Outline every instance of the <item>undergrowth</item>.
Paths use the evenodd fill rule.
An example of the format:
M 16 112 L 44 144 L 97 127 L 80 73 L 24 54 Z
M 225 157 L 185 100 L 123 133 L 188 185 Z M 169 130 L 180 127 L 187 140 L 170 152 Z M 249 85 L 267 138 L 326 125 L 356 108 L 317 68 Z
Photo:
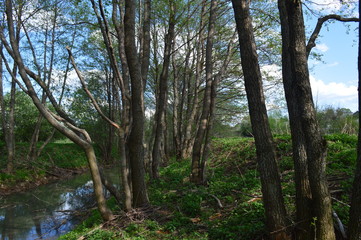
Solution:
M 212 143 L 212 152 L 208 166 L 208 181 L 206 186 L 197 186 L 189 182 L 190 168 L 190 159 L 179 161 L 171 160 L 168 166 L 161 169 L 160 174 L 160 179 L 151 181 L 148 185 L 150 201 L 152 205 L 153 213 L 141 221 L 117 220 L 108 226 L 99 227 L 101 222 L 98 212 L 94 211 L 93 215 L 71 232 L 60 239 L 77 239 L 82 236 L 86 239 L 222 239 L 239 239 L 246 240 L 263 239 L 266 233 L 265 228 L 264 208 L 262 203 L 259 177 L 257 169 L 254 141 L 250 138 L 232 138 L 230 139 L 214 139 Z M 327 170 L 333 199 L 333 207 L 343 223 L 347 224 L 348 207 L 344 204 L 349 202 L 350 187 L 355 163 L 356 145 L 357 141 L 356 137 L 344 135 L 327 136 L 328 146 L 328 159 Z M 295 198 L 291 140 L 289 136 L 280 136 L 275 139 L 279 166 L 282 179 L 284 197 L 289 215 L 294 217 L 295 213 L 294 202 Z M 113 201 L 112 208 L 116 206 Z
M 16 143 L 16 152 L 13 172 L 9 173 L 5 171 L 0 171 L 0 184 L 3 186 L 11 186 L 18 183 L 33 181 L 35 179 L 41 179 L 49 172 L 56 168 L 73 169 L 87 166 L 87 160 L 84 151 L 78 146 L 73 143 L 67 142 L 58 142 L 54 143 L 49 143 L 44 149 L 39 157 L 34 162 L 29 162 L 26 155 L 29 150 L 29 146 L 28 143 Z M 6 169 L 6 154 L 0 155 L 0 169 Z M 0 148 L 1 152 L 5 152 L 5 144 L 0 144 Z M 38 147 L 40 147 L 39 143 Z

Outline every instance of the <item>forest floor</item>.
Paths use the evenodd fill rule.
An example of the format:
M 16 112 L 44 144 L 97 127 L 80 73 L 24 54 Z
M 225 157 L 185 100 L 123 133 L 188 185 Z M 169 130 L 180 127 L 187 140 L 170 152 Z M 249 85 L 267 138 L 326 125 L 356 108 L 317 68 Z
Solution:
M 27 143 L 18 143 L 16 146 L 15 166 L 12 173 L 6 172 L 6 154 L 0 156 L 0 182 L 0 196 L 8 195 L 17 192 L 25 191 L 32 188 L 45 184 L 70 177 L 85 172 L 87 169 L 87 161 L 85 155 L 81 149 L 73 143 L 65 142 L 59 142 L 55 143 L 51 143 L 47 145 L 38 159 L 34 162 L 29 163 L 26 159 L 26 154 L 29 147 Z M 4 143 L 0 143 L 0 151 L 5 148 Z
M 117 216 L 116 220 L 106 223 L 102 223 L 98 210 L 94 210 L 84 222 L 71 232 L 61 237 L 60 239 L 134 239 L 234 239 L 250 240 L 265 239 L 265 222 L 259 176 L 256 169 L 255 148 L 253 140 L 249 138 L 229 138 L 227 139 L 214 139 L 212 145 L 212 152 L 208 166 L 208 181 L 206 186 L 197 186 L 189 182 L 190 168 L 190 160 L 177 161 L 173 160 L 165 167 L 161 169 L 161 176 L 159 180 L 149 181 L 148 186 L 149 197 L 152 206 L 145 209 L 137 209 L 129 213 L 123 213 L 119 207 L 112 198 L 107 202 Z M 333 202 L 333 208 L 344 225 L 348 223 L 349 199 L 356 158 L 357 137 L 345 135 L 326 136 L 328 143 L 328 156 L 327 171 Z M 292 218 L 295 214 L 295 204 L 294 175 L 291 148 L 291 141 L 289 136 L 280 136 L 276 138 L 277 152 L 282 179 L 282 186 L 284 197 L 288 212 Z M 289 226 L 291 231 L 297 224 Z

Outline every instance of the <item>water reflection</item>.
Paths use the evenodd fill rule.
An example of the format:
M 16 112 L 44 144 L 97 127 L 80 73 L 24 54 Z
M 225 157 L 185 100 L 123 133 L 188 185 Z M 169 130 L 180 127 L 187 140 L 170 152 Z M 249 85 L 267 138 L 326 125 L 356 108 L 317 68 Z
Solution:
M 0 240 L 15 240 L 52 239 L 56 239 L 61 235 L 71 230 L 79 220 L 73 213 L 81 210 L 94 204 L 92 183 L 89 174 L 83 174 L 72 179 L 42 186 L 24 193 L 20 193 L 4 197 L 0 201 Z

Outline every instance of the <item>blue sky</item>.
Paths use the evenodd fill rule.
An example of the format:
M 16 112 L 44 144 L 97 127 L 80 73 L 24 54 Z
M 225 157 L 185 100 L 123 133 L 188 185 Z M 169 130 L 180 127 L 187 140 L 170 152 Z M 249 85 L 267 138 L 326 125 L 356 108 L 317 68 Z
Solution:
M 359 23 L 348 23 L 349 28 L 342 23 L 338 22 L 328 23 L 327 27 L 322 28 L 318 43 L 316 47 L 313 51 L 323 54 L 322 58 L 323 62 L 312 60 L 309 61 L 312 88 L 315 102 L 319 108 L 322 108 L 331 105 L 335 107 L 343 107 L 348 108 L 355 112 L 358 108 L 357 101 L 357 90 L 358 78 L 357 65 L 358 43 L 358 34 L 356 29 Z M 307 27 L 310 27 L 312 31 L 316 23 L 316 18 L 312 21 L 307 21 Z

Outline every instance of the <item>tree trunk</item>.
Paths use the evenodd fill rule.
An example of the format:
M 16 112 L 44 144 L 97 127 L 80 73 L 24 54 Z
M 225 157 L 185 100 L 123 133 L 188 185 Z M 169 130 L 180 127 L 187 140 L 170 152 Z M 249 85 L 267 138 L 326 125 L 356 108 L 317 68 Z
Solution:
M 141 52 L 140 56 L 141 62 L 141 69 L 143 84 L 144 92 L 146 88 L 148 73 L 150 60 L 150 43 L 151 39 L 150 36 L 151 4 L 151 0 L 146 0 L 144 1 L 143 22 L 143 29 L 141 43 Z
M 129 154 L 132 178 L 133 196 L 133 206 L 136 207 L 148 206 L 149 204 L 145 181 L 144 158 L 143 140 L 144 124 L 144 110 L 143 87 L 143 83 L 141 75 L 141 70 L 135 43 L 135 10 L 136 4 L 134 0 L 125 1 L 124 32 L 125 30 L 125 49 L 129 70 L 131 82 L 131 98 L 132 108 L 131 106 L 132 122 L 131 131 L 129 137 Z
M 173 114 L 172 118 L 173 126 L 173 140 L 174 150 L 175 156 L 177 161 L 181 160 L 181 154 L 182 150 L 181 141 L 181 134 L 179 130 L 180 128 L 181 130 L 181 124 L 180 107 L 181 106 L 180 101 L 179 91 L 180 85 L 180 80 L 178 76 L 179 74 L 178 68 L 175 62 L 175 58 L 173 54 L 172 60 L 173 74 L 173 84 L 172 82 L 173 90 Z M 185 95 L 181 95 L 183 99 L 183 97 Z M 184 86 L 183 84 L 183 88 L 184 90 Z
M 279 0 L 278 5 L 280 13 L 282 36 L 282 69 L 284 89 L 288 108 L 289 118 L 291 131 L 293 151 L 293 157 L 295 173 L 296 201 L 296 221 L 298 224 L 295 229 L 295 235 L 297 240 L 303 240 L 312 239 L 311 223 L 312 219 L 311 192 L 309 184 L 307 164 L 307 159 L 305 141 L 295 99 L 295 93 L 293 87 L 293 78 L 291 70 L 291 57 L 289 51 L 290 42 L 289 35 L 289 29 L 287 12 L 284 0 Z
M 122 98 L 121 121 L 121 130 L 119 136 L 119 145 L 118 150 L 120 154 L 121 172 L 124 197 L 124 204 L 126 211 L 132 210 L 132 186 L 130 168 L 128 145 L 128 138 L 130 130 L 131 119 L 130 108 L 130 103 L 128 97 L 126 97 L 130 95 L 129 82 L 130 78 L 129 73 L 127 58 L 126 57 L 124 41 L 125 39 L 124 34 L 123 17 L 121 13 L 121 4 L 114 0 L 112 0 L 113 5 L 112 20 L 114 24 L 117 33 L 118 45 L 118 52 L 122 68 L 122 75 L 124 84 L 123 88 L 121 85 L 121 81 L 119 79 L 117 82 L 122 92 Z M 119 10 L 119 16 L 117 15 Z M 117 20 L 120 19 L 121 21 Z
M 123 189 L 124 197 L 123 196 L 124 207 L 126 211 L 130 211 L 132 208 L 132 192 L 131 188 L 130 171 L 128 159 L 126 150 L 126 146 L 124 132 L 120 132 L 119 137 L 119 148 L 120 156 L 121 172 L 121 176 Z
M 189 77 L 188 82 L 188 92 L 187 111 L 186 118 L 186 123 L 184 131 L 184 136 L 182 146 L 182 157 L 183 159 L 191 157 L 193 150 L 194 141 L 194 137 L 192 133 L 197 131 L 195 128 L 198 111 L 199 101 L 199 88 L 201 80 L 201 75 L 203 70 L 204 54 L 204 31 L 205 27 L 204 18 L 206 6 L 206 1 L 204 0 L 202 2 L 202 7 L 200 15 L 200 21 L 198 35 L 199 36 L 196 43 L 196 72 L 194 78 L 194 82 L 192 85 L 192 79 L 193 78 Z M 189 97 L 193 94 L 193 98 Z
M 114 217 L 112 213 L 109 209 L 106 204 L 106 200 L 103 194 L 104 194 L 101 175 L 98 166 L 96 159 L 96 155 L 95 154 L 94 149 L 90 144 L 87 146 L 83 147 L 85 151 L 87 157 L 90 170 L 92 177 L 94 189 L 94 193 L 97 200 L 97 204 L 99 212 L 100 212 L 103 219 L 108 221 L 114 219 Z
M 44 67 L 43 65 L 44 72 L 43 74 L 44 78 L 44 82 L 48 82 L 46 84 L 49 89 L 51 81 L 54 61 L 55 55 L 55 43 L 56 39 L 55 30 L 57 26 L 57 22 L 58 10 L 57 6 L 55 6 L 54 11 L 54 18 L 52 22 L 51 37 L 51 47 L 49 68 L 48 69 L 46 58 L 47 49 L 47 45 L 48 39 L 47 41 L 48 30 L 45 31 L 44 58 Z M 28 154 L 27 157 L 29 163 L 33 162 L 40 154 L 45 145 L 44 144 L 40 150 L 41 151 L 37 151 L 37 145 L 39 138 L 40 131 L 43 121 L 43 116 L 39 113 L 38 119 L 36 123 L 35 128 L 31 140 Z M 47 96 L 45 91 L 43 89 L 41 100 L 42 104 L 46 103 Z M 50 142 L 54 132 L 49 135 L 49 137 L 45 143 Z M 60 106 L 60 101 L 59 104 Z
M 288 16 L 289 44 L 290 63 L 292 78 L 292 87 L 294 90 L 294 99 L 297 105 L 298 116 L 301 122 L 304 135 L 306 142 L 306 148 L 308 163 L 308 168 L 309 180 L 312 196 L 312 202 L 313 216 L 317 218 L 315 228 L 316 234 L 315 238 L 319 240 L 334 240 L 335 236 L 333 224 L 331 200 L 326 177 L 326 142 L 321 135 L 317 121 L 309 79 L 306 49 L 306 43 L 302 7 L 301 1 L 285 1 L 285 4 Z
M 175 32 L 175 20 L 174 16 L 175 14 L 174 9 L 173 2 L 171 2 L 171 12 L 169 18 L 169 24 L 168 31 L 165 38 L 164 59 L 163 66 L 159 81 L 159 88 L 157 101 L 156 108 L 156 112 L 154 121 L 156 125 L 155 128 L 155 133 L 154 144 L 152 154 L 152 177 L 156 179 L 159 178 L 159 165 L 161 161 L 162 143 L 162 136 L 166 133 L 164 133 L 166 125 L 165 113 L 167 104 L 168 81 L 171 56 L 172 43 L 174 38 Z M 166 144 L 164 142 L 163 146 Z
M 5 131 L 6 127 L 6 115 L 4 98 L 3 83 L 3 60 L 1 56 L 0 57 L 0 100 L 1 118 L 1 126 L 5 142 L 6 140 L 6 135 Z M 0 50 L 2 54 L 3 52 L 3 45 L 4 44 L 0 43 Z
M 83 148 L 87 156 L 88 161 L 92 176 L 98 208 L 103 219 L 106 221 L 113 219 L 114 217 L 111 211 L 107 208 L 103 192 L 103 188 L 93 148 L 91 144 L 91 140 L 88 134 L 85 130 L 77 128 L 71 123 L 67 121 L 69 117 L 65 115 L 64 118 L 56 115 L 43 105 L 38 97 L 30 79 L 29 80 L 28 74 L 37 79 L 37 82 L 41 82 L 38 76 L 27 68 L 25 66 L 19 50 L 19 46 L 15 40 L 14 27 L 14 23 L 12 15 L 13 9 L 11 0 L 6 0 L 7 30 L 8 28 L 11 47 L 8 43 L 3 32 L 0 32 L 0 37 L 2 42 L 15 63 L 18 67 L 19 73 L 26 87 L 26 92 L 31 98 L 36 107 L 49 122 L 54 127 L 75 143 Z M 53 99 L 53 97 L 48 90 L 48 97 Z M 41 87 L 45 87 L 44 83 Z M 62 112 L 62 116 L 66 113 Z M 57 104 L 53 107 L 58 107 Z
M 10 96 L 9 105 L 9 110 L 8 117 L 4 116 L 3 114 L 5 124 L 4 133 L 6 145 L 7 153 L 7 167 L 6 171 L 8 172 L 12 172 L 14 167 L 15 153 L 15 112 L 16 84 L 15 80 L 17 73 L 17 67 L 15 63 L 14 63 L 12 71 Z M 16 28 L 16 32 L 14 34 L 14 42 L 15 40 L 18 45 L 20 41 L 20 24 L 18 20 Z M 20 13 L 21 15 L 22 8 L 19 9 L 19 14 L 18 18 L 20 18 Z
M 357 163 L 356 167 L 351 199 L 351 206 L 349 215 L 350 215 L 348 228 L 349 234 L 349 240 L 361 240 L 361 213 L 360 215 L 361 209 L 361 183 L 360 185 L 361 179 L 361 124 L 360 119 L 359 121 L 358 143 L 357 152 Z M 358 76 L 359 80 L 358 91 L 359 119 L 361 118 L 361 59 L 361 22 L 359 22 L 359 38 L 358 61 Z M 361 13 L 361 1 L 359 1 L 359 13 Z
M 206 85 L 203 100 L 203 105 L 200 123 L 197 132 L 193 147 L 192 159 L 191 176 L 191 182 L 198 184 L 203 184 L 205 180 L 204 177 L 204 166 L 202 158 L 207 130 L 209 126 L 209 117 L 211 105 L 211 98 L 213 79 L 213 60 L 212 56 L 213 46 L 213 41 L 215 30 L 216 12 L 217 4 L 218 4 L 216 0 L 212 0 L 211 3 L 210 13 L 209 20 L 208 33 L 206 47 Z
M 266 221 L 269 232 L 272 239 L 288 239 L 286 212 L 282 194 L 279 170 L 277 164 L 272 135 L 269 125 L 262 84 L 262 79 L 261 72 L 259 67 L 253 30 L 251 17 L 249 11 L 249 0 L 232 0 L 235 16 L 239 39 L 241 55 L 241 62 L 244 75 L 245 86 L 247 94 L 248 103 L 253 133 L 255 138 L 258 167 L 260 174 L 262 189 L 264 208 L 265 206 Z
M 10 98 L 9 107 L 9 115 L 7 121 L 6 131 L 6 135 L 5 140 L 6 138 L 7 156 L 7 172 L 11 172 L 13 171 L 15 156 L 15 103 L 16 85 L 14 77 L 16 76 L 17 68 L 14 63 L 12 82 L 11 80 L 11 84 Z

